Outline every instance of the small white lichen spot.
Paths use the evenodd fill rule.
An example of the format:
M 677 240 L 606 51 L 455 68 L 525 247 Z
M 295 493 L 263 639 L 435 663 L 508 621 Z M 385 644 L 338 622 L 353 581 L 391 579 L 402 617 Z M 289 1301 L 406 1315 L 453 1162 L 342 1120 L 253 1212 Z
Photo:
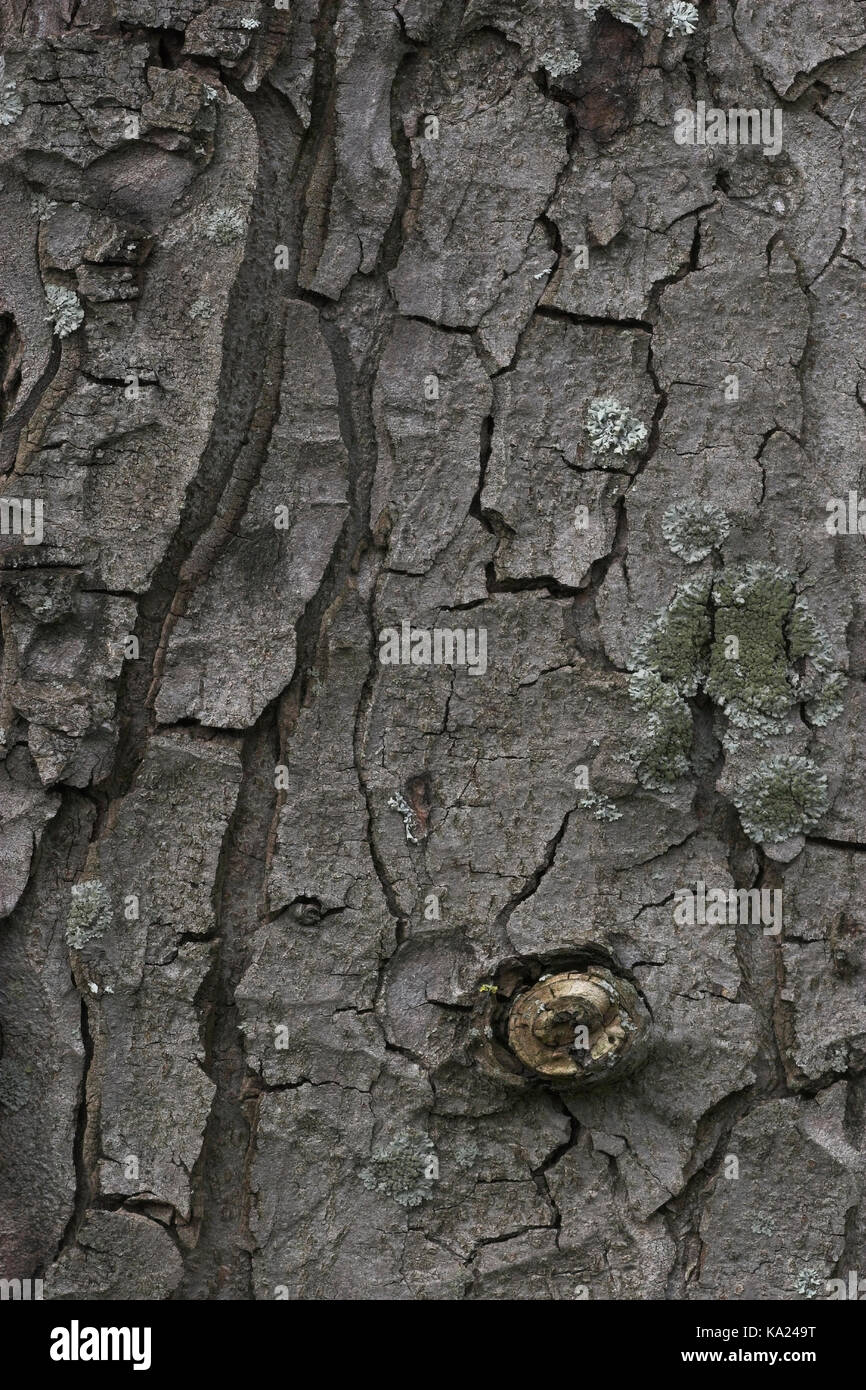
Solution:
M 583 809 L 592 811 L 595 820 L 602 822 L 612 822 L 622 819 L 622 814 L 611 800 L 606 795 L 590 793 L 580 800 L 579 806 Z M 603 988 L 609 988 L 606 984 Z
M 419 833 L 421 829 L 420 823 L 414 811 L 402 795 L 398 794 L 389 798 L 387 803 L 388 808 L 396 811 L 403 816 L 407 842 L 415 844 L 421 843 Z
M 203 96 L 205 104 L 211 104 L 217 99 L 218 93 L 216 89 L 210 85 L 204 84 L 203 87 Z
M 46 195 L 40 193 L 35 195 L 31 203 L 31 209 L 40 222 L 48 221 L 59 205 L 53 200 L 49 199 Z
M 9 126 L 19 119 L 24 110 L 24 103 L 20 95 L 17 91 L 15 82 L 4 82 L 0 88 L 0 125 Z
M 387 1145 L 374 1150 L 369 1163 L 360 1172 L 361 1181 L 368 1190 L 381 1192 L 407 1208 L 417 1207 L 430 1195 L 432 1183 L 437 1180 L 439 1171 L 438 1159 L 429 1136 L 416 1136 L 402 1135 Z
M 614 398 L 595 398 L 588 406 L 586 427 L 593 451 L 597 453 L 611 453 L 624 456 L 643 446 L 648 439 L 648 429 L 629 410 Z
M 695 5 L 684 0 L 672 0 L 667 9 L 667 36 L 672 37 L 678 34 L 690 35 L 694 33 L 697 27 L 699 19 L 698 11 Z
M 100 880 L 88 880 L 71 887 L 71 900 L 66 923 L 66 939 L 71 948 L 81 950 L 89 940 L 101 937 L 110 929 L 112 922 L 112 913 L 110 896 Z
M 84 319 L 84 311 L 75 290 L 51 284 L 46 291 L 49 315 L 54 323 L 54 332 L 61 338 L 68 336 L 78 328 Z
M 547 51 L 539 55 L 538 60 L 539 65 L 554 79 L 576 73 L 581 68 L 581 59 L 579 53 L 560 47 L 554 50 Z
M 246 229 L 246 223 L 244 217 L 237 209 L 229 207 L 222 207 L 214 210 L 207 218 L 204 225 L 205 235 L 212 241 L 224 246 L 229 245 L 243 235 Z
M 250 30 L 254 30 L 260 27 L 260 21 L 251 17 L 245 17 L 241 19 L 241 26 L 245 29 Z

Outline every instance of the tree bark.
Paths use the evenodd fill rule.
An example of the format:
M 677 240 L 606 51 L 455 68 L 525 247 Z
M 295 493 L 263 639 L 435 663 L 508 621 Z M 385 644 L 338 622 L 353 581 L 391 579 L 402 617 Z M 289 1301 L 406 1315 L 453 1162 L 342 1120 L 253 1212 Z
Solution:
M 5 259 L 0 285 L 2 685 L 0 689 L 0 1277 L 43 1279 L 47 1299 L 821 1299 L 866 1263 L 864 1247 L 864 723 L 866 503 L 859 504 L 864 436 L 864 7 L 853 0 L 574 3 L 566 0 L 107 0 L 3 0 L 0 150 Z

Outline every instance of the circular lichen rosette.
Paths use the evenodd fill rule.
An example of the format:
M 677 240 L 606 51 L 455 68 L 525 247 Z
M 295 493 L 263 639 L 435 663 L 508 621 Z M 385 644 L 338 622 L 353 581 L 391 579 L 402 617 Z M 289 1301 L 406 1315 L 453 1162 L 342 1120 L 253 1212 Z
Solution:
M 385 1145 L 375 1148 L 368 1163 L 360 1172 L 361 1181 L 366 1188 L 389 1197 L 406 1208 L 419 1206 L 430 1195 L 431 1185 L 438 1175 L 438 1163 L 432 1141 L 425 1135 L 411 1133 L 397 1136 Z
M 808 757 L 779 753 L 758 764 L 734 790 L 733 797 L 744 831 L 754 841 L 775 844 L 784 842 L 816 825 L 827 810 L 829 802 L 827 778 Z
M 643 448 L 648 440 L 648 429 L 628 408 L 613 397 L 597 397 L 592 400 L 587 408 L 586 429 L 592 451 L 596 454 L 605 456 L 610 455 L 622 458 Z
M 707 558 L 713 551 L 720 548 L 729 534 L 730 524 L 726 513 L 711 503 L 705 502 L 685 501 L 673 504 L 664 514 L 662 521 L 663 535 L 671 550 L 688 564 L 693 564 Z

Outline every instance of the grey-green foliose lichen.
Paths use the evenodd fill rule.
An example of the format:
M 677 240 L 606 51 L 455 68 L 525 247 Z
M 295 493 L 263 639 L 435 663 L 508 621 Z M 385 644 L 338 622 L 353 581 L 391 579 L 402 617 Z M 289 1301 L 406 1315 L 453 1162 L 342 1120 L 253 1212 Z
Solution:
M 48 314 L 54 324 L 54 332 L 61 338 L 68 336 L 78 328 L 84 319 L 84 310 L 76 292 L 70 288 L 52 284 L 47 287 L 46 296 L 48 307 Z
M 797 593 L 795 577 L 767 564 L 752 561 L 679 586 L 672 601 L 641 638 L 631 659 L 630 699 L 646 718 L 641 746 L 631 751 L 642 785 L 652 790 L 669 786 L 688 772 L 693 720 L 688 701 L 703 691 L 727 717 L 728 725 L 723 741 L 726 751 L 735 751 L 741 734 L 759 742 L 791 731 L 790 716 L 799 705 L 810 723 L 823 726 L 841 712 L 845 678 L 835 667 L 828 640 Z M 810 762 L 778 758 L 758 764 L 750 794 L 744 784 L 734 801 L 751 838 L 781 840 L 814 823 L 826 807 L 826 787 Z M 753 815 L 748 814 L 749 794 L 759 799 Z M 785 777 L 793 779 L 788 794 L 782 790 Z
M 827 779 L 809 758 L 790 755 L 777 755 L 758 764 L 733 793 L 733 799 L 746 834 L 755 841 L 779 843 L 815 825 L 827 809 L 828 803 Z
M 599 454 L 611 454 L 622 457 L 642 448 L 646 444 L 648 437 L 647 427 L 626 407 L 613 397 L 597 397 L 592 400 L 587 408 L 586 427 L 592 450 Z
M 219 245 L 228 246 L 245 234 L 247 224 L 244 216 L 239 209 L 227 206 L 215 208 L 204 221 L 204 232 L 207 237 Z
M 579 805 L 581 809 L 591 811 L 595 820 L 602 822 L 612 822 L 622 819 L 622 813 L 618 809 L 613 801 L 605 795 L 600 793 L 589 792 L 580 800 Z
M 66 940 L 71 948 L 79 950 L 89 941 L 105 934 L 112 924 L 112 909 L 109 895 L 101 880 L 93 879 L 71 886 L 71 902 L 66 921 Z
M 714 584 L 715 631 L 706 690 L 735 727 L 768 736 L 783 730 L 785 719 L 797 698 L 794 663 L 789 659 L 785 629 L 796 600 L 795 580 L 781 571 L 762 564 L 751 564 L 720 573 Z
M 674 37 L 678 35 L 690 35 L 695 32 L 699 21 L 699 13 L 695 5 L 686 0 L 671 0 L 666 9 L 666 17 L 667 25 L 665 33 L 669 37 Z
M 14 124 L 24 112 L 24 103 L 13 80 L 0 83 L 0 125 L 5 126 Z
M 581 57 L 573 48 L 566 44 L 557 44 L 556 46 L 537 52 L 536 59 L 539 66 L 545 69 L 549 76 L 554 79 L 575 74 L 581 68 Z
M 405 1207 L 418 1207 L 430 1194 L 430 1185 L 438 1175 L 438 1165 L 432 1141 L 426 1136 L 405 1135 L 397 1138 L 384 1147 L 374 1150 L 369 1164 L 361 1170 L 361 1180 L 366 1188 L 385 1194 Z
M 729 533 L 730 526 L 726 513 L 712 503 L 685 501 L 673 504 L 665 513 L 662 522 L 663 535 L 672 551 L 690 564 L 703 560 L 715 549 L 720 547 Z

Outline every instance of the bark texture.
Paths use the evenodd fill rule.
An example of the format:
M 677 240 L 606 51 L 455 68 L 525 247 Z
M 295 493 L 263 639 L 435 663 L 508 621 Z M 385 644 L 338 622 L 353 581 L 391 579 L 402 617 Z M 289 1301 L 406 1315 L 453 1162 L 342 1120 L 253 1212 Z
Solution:
M 0 95 L 2 529 L 0 743 L 0 1277 L 43 1277 L 46 1297 L 101 1299 L 817 1299 L 866 1264 L 863 1206 L 866 1107 L 865 570 L 856 514 L 864 448 L 866 6 L 858 0 L 712 0 L 690 5 L 499 0 L 0 0 L 5 33 Z M 580 1086 L 532 1073 L 509 1049 L 509 1007 L 544 975 L 586 972 L 652 1024 L 642 1064 Z M 600 1008 L 592 1037 L 625 1049 L 629 1015 Z M 747 113 L 711 142 L 712 109 Z M 700 109 L 706 124 L 690 144 L 676 138 Z M 558 1014 L 542 1041 L 564 1047 Z

